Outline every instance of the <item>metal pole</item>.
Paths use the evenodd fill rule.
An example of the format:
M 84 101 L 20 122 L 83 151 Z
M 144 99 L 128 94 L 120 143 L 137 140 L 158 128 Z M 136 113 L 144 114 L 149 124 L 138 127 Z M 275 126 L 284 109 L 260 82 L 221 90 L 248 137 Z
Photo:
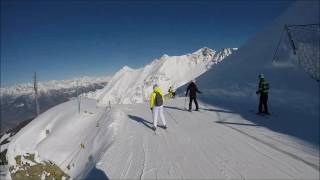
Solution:
M 275 58 L 278 52 L 279 47 L 281 43 L 285 29 L 283 29 L 278 43 L 277 46 L 275 53 L 274 51 L 273 59 L 271 60 L 275 61 Z
M 39 116 L 40 112 L 40 109 L 38 99 L 38 87 L 37 82 L 36 71 L 34 74 L 34 84 L 35 98 L 36 113 L 36 116 Z
M 78 81 L 77 79 L 76 86 L 77 84 L 76 91 L 77 96 L 78 108 L 78 112 L 80 115 L 80 103 L 79 90 L 78 88 L 79 84 L 78 86 Z
M 287 25 L 287 27 L 299 27 L 312 26 L 320 26 L 320 24 L 303 24 L 301 25 Z
M 296 54 L 296 47 L 292 38 L 292 36 L 289 29 L 287 25 L 285 25 L 285 28 L 287 32 L 287 34 L 291 43 L 292 48 L 294 53 L 295 56 Z

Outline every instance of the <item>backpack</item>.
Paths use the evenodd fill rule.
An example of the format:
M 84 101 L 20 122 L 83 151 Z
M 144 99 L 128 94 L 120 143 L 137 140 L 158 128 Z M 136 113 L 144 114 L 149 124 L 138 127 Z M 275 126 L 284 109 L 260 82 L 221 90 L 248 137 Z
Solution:
M 156 93 L 155 100 L 155 106 L 162 106 L 163 104 L 163 100 L 161 94 L 158 92 L 154 92 Z
M 264 80 L 265 81 L 261 81 L 259 85 L 259 91 L 264 94 L 268 94 L 269 87 L 269 83 Z

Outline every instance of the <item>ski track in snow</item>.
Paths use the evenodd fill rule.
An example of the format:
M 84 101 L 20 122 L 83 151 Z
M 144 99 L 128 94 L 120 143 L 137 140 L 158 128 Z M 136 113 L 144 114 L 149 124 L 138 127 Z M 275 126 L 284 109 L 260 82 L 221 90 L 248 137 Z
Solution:
M 267 146 L 268 146 L 273 149 L 289 156 L 304 163 L 313 168 L 316 170 L 320 169 L 318 168 L 320 167 L 316 164 L 311 163 L 307 161 L 302 158 L 298 157 L 298 156 L 291 153 L 287 151 L 281 149 L 275 146 L 274 145 L 260 139 L 253 136 L 238 129 L 227 125 L 223 125 L 234 130 L 255 140 Z
M 216 163 L 212 160 L 211 159 L 207 152 L 202 148 L 201 144 L 200 144 L 195 141 L 191 141 L 196 145 L 193 147 L 197 147 L 197 149 L 205 155 L 207 159 L 206 160 L 210 163 L 216 167 L 214 168 L 218 168 L 221 173 L 222 175 L 223 173 L 224 178 L 228 179 L 236 177 L 238 179 L 244 179 L 241 174 L 239 174 L 226 163 L 228 161 L 222 157 L 219 153 L 215 154 L 217 155 L 217 161 L 219 165 L 220 166 L 216 166 Z M 171 118 L 174 119 L 173 115 L 170 113 L 168 112 L 171 110 L 167 110 L 167 111 Z M 189 118 L 192 117 L 194 118 L 194 114 L 191 114 L 189 117 Z M 197 112 L 194 113 L 204 113 L 201 111 Z M 190 113 L 187 111 L 185 111 L 185 113 Z M 186 135 L 188 134 L 183 134 Z M 191 120 L 192 122 L 192 119 Z
M 144 144 L 144 140 L 142 143 L 143 157 L 143 164 L 140 176 L 140 178 L 141 180 L 143 176 L 145 171 L 146 165 L 146 156 L 147 158 L 146 153 L 146 149 Z
M 168 102 L 164 109 L 165 117 L 168 125 L 168 129 L 157 128 L 156 136 L 151 129 L 152 121 L 152 117 L 147 104 L 125 105 L 119 105 L 116 108 L 122 109 L 128 116 L 124 121 L 125 127 L 121 132 L 121 138 L 109 148 L 98 164 L 97 168 L 103 170 L 110 179 L 125 179 L 129 178 L 140 179 L 197 179 L 208 178 L 231 179 L 253 179 L 267 177 L 270 179 L 284 179 L 309 178 L 313 179 L 319 176 L 319 172 L 317 164 L 319 157 L 313 157 L 313 161 L 307 160 L 298 155 L 303 154 L 300 149 L 296 149 L 292 146 L 293 140 L 267 129 L 259 126 L 238 126 L 231 124 L 215 123 L 221 120 L 225 122 L 240 122 L 251 123 L 235 113 L 208 111 L 203 109 L 199 112 L 194 111 L 190 112 L 183 110 L 183 99 L 177 98 L 176 100 Z M 282 146 L 279 147 L 275 144 L 280 142 Z M 200 107 L 207 107 L 200 103 Z M 209 107 L 213 109 L 219 109 L 215 107 Z M 120 155 L 115 155 L 118 151 Z M 268 139 L 269 136 L 274 139 Z

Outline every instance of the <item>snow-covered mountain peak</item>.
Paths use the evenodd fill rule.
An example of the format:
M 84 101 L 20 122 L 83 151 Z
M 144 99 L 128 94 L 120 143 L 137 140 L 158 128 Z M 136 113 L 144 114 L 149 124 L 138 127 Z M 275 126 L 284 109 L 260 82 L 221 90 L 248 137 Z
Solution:
M 216 51 L 211 49 L 207 47 L 204 47 L 198 50 L 191 54 L 202 54 L 204 56 L 213 56 L 216 52 Z M 228 47 L 227 49 L 229 49 Z
M 170 56 L 166 54 L 162 55 L 160 58 L 156 59 L 149 64 L 139 69 L 132 69 L 127 66 L 124 67 L 114 75 L 106 87 L 93 93 L 84 94 L 85 96 L 99 100 L 99 105 L 103 106 L 109 104 L 109 102 L 117 104 L 124 104 L 141 103 L 147 100 L 152 88 L 153 84 L 159 84 L 165 94 L 167 93 L 169 86 L 177 88 L 197 77 L 208 70 L 213 65 L 218 63 L 233 52 L 232 48 L 227 48 L 227 51 L 223 50 L 218 52 L 209 48 L 205 47 L 190 54 L 178 56 Z
M 159 58 L 162 59 L 166 59 L 170 57 L 169 55 L 165 54 L 164 54 Z
M 122 67 L 120 71 L 124 72 L 125 71 L 129 71 L 133 70 L 133 69 L 126 65 Z

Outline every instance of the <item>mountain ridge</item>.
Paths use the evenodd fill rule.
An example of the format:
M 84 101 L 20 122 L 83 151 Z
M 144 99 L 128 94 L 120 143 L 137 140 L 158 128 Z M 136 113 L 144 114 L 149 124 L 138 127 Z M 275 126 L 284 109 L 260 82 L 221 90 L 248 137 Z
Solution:
M 175 89 L 197 77 L 208 70 L 214 65 L 217 64 L 237 50 L 237 48 L 225 48 L 218 51 L 205 47 L 203 47 L 192 53 L 178 56 L 171 56 L 164 54 L 143 67 L 137 69 L 133 69 L 127 66 L 122 67 L 110 80 L 107 86 L 103 89 L 102 89 L 84 94 L 84 96 L 95 99 L 99 102 L 99 106 L 104 106 L 109 104 L 109 102 L 113 104 L 132 104 L 146 102 L 154 84 L 158 84 L 162 89 L 165 95 L 170 85 Z

